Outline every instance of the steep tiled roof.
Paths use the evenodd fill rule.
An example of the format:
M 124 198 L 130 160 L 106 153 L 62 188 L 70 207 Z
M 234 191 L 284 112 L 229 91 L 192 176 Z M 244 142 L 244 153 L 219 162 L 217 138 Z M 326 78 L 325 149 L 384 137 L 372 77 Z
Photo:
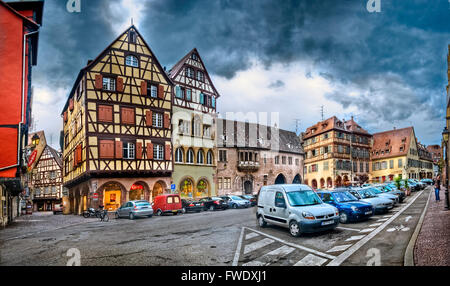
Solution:
M 63 166 L 62 160 L 61 156 L 61 153 L 60 153 L 51 147 L 52 146 L 47 145 L 47 147 L 51 153 L 55 160 L 61 169 Z
M 277 128 L 264 125 L 246 122 L 225 120 L 226 119 L 217 119 L 217 147 L 224 147 L 253 148 L 278 151 L 291 153 L 304 154 L 299 137 L 293 132 Z
M 325 133 L 332 130 L 337 130 L 345 132 L 351 132 L 358 133 L 366 135 L 370 135 L 369 133 L 354 121 L 353 117 L 349 120 L 343 121 L 345 120 L 340 120 L 335 116 L 327 119 L 319 122 L 312 126 L 307 129 L 304 136 L 304 140 L 315 136 L 319 134 Z
M 413 127 L 407 127 L 407 128 L 391 130 L 373 134 L 373 138 L 372 159 L 377 159 L 393 157 L 398 156 L 404 156 L 408 153 L 413 135 L 414 131 Z

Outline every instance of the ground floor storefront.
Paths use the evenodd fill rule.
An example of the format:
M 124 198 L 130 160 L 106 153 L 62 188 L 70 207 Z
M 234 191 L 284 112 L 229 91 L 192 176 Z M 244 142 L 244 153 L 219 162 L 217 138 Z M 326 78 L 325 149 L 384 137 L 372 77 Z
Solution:
M 216 185 L 215 178 L 215 168 L 211 166 L 198 166 L 174 165 L 174 171 L 172 175 L 172 181 L 175 186 L 175 192 L 180 194 L 181 198 L 196 198 L 209 197 L 217 195 Z
M 61 204 L 62 202 L 62 200 L 57 198 L 36 198 L 34 199 L 33 200 L 33 212 L 40 212 L 53 211 L 55 205 L 57 204 Z
M 109 211 L 114 211 L 124 203 L 130 200 L 142 200 L 153 201 L 153 198 L 162 194 L 170 193 L 171 177 L 152 177 L 150 178 L 105 178 L 91 179 L 72 187 L 68 187 L 68 196 L 64 201 L 64 206 L 67 210 L 65 213 L 79 214 L 91 207 L 96 208 L 102 205 Z

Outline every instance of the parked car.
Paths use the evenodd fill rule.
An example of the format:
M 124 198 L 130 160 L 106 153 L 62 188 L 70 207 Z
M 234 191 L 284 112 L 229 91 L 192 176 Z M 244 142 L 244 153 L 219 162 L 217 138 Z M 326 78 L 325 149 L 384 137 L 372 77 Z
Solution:
M 361 201 L 364 201 L 369 203 L 373 205 L 374 209 L 374 214 L 382 213 L 386 213 L 387 212 L 391 209 L 393 208 L 394 204 L 392 200 L 386 198 L 378 197 L 373 193 L 369 190 L 357 189 L 351 189 L 350 192 L 353 195 Z
M 58 214 L 62 214 L 64 210 L 64 207 L 62 203 L 60 204 L 55 204 L 53 208 L 53 213 L 54 215 Z
M 382 197 L 387 198 L 393 201 L 395 207 L 399 202 L 399 198 L 397 195 L 388 193 L 382 191 L 377 188 L 371 187 L 364 187 L 366 188 L 362 188 L 362 190 L 368 190 L 372 192 L 374 194 L 379 197 Z
M 181 199 L 182 203 L 182 211 L 183 213 L 190 212 L 200 212 L 204 209 L 204 205 L 201 201 L 195 200 L 193 200 Z
M 115 218 L 117 219 L 123 217 L 127 217 L 131 220 L 135 219 L 137 217 L 152 217 L 153 215 L 153 210 L 151 205 L 148 201 L 144 200 L 132 200 L 134 201 L 129 201 L 124 204 L 115 211 Z
M 155 197 L 152 205 L 153 210 L 156 215 L 160 216 L 164 214 L 171 213 L 175 215 L 182 213 L 182 205 L 180 196 L 177 194 L 163 194 L 165 195 L 160 195 Z
M 383 185 L 375 185 L 374 187 L 386 193 L 397 195 L 399 199 L 399 202 L 402 203 L 406 197 L 406 193 L 402 190 L 399 190 L 395 185 L 391 184 L 387 184 Z
M 206 198 L 201 198 L 199 201 L 204 204 L 204 210 L 208 210 L 213 211 L 219 209 L 223 210 L 228 209 L 229 206 L 225 200 L 219 197 L 204 197 Z
M 411 179 L 408 179 L 408 184 L 411 189 L 411 191 L 419 191 L 421 189 L 420 185 L 419 185 Z M 404 185 L 404 182 L 403 183 Z
M 299 236 L 303 233 L 307 233 L 335 229 L 339 223 L 339 212 L 337 208 L 323 202 L 316 193 L 309 186 L 301 184 L 283 184 L 277 185 L 263 186 L 259 194 L 256 216 L 260 227 L 264 227 L 269 223 L 285 227 L 289 229 L 291 235 L 295 237 Z
M 374 212 L 372 204 L 366 202 L 360 201 L 348 191 L 323 191 L 318 193 L 318 194 L 324 203 L 327 203 L 335 207 L 339 210 L 340 222 L 343 223 L 347 223 L 351 221 L 358 221 L 362 220 L 367 219 L 372 216 Z
M 225 200 L 228 204 L 229 207 L 234 209 L 241 208 L 246 208 L 250 207 L 251 204 L 249 200 L 241 198 L 241 197 L 233 195 L 229 196 L 222 196 L 221 198 Z
M 238 196 L 246 200 L 250 201 L 250 205 L 253 207 L 254 206 L 256 206 L 257 202 L 256 197 L 252 195 L 240 195 Z
M 428 178 L 425 178 L 420 181 L 428 185 L 432 185 L 433 184 L 433 180 Z

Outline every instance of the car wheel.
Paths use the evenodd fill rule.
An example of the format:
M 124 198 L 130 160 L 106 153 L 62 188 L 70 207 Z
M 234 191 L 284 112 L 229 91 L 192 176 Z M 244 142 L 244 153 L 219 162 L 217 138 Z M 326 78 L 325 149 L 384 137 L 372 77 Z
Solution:
M 178 212 L 174 212 L 173 215 L 178 215 Z
M 186 207 L 185 209 L 183 206 L 182 211 L 183 214 L 186 213 Z
M 348 219 L 348 217 L 346 213 L 344 212 L 343 211 L 340 215 L 340 222 L 344 224 L 347 223 Z
M 161 216 L 162 214 L 162 212 L 159 208 L 156 214 L 157 216 Z
M 289 229 L 290 233 L 293 237 L 297 237 L 300 236 L 300 229 L 299 225 L 297 221 L 294 220 L 289 223 Z
M 237 209 L 237 204 L 233 204 L 232 207 L 233 209 Z
M 210 211 L 214 211 L 214 206 L 211 205 L 209 209 Z
M 148 218 L 150 218 L 154 215 L 148 215 Z
M 133 213 L 130 213 L 129 215 L 129 219 L 132 220 L 134 220 L 135 216 Z
M 267 223 L 264 219 L 262 215 L 261 214 L 258 218 L 258 223 L 260 227 L 266 227 L 267 225 Z

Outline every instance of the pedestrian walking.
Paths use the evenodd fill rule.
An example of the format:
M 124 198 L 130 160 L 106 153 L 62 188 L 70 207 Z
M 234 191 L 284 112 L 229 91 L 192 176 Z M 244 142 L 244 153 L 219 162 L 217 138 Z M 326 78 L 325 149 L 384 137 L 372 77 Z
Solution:
M 435 193 L 436 202 L 439 201 L 440 201 L 439 193 L 440 191 L 440 184 L 441 184 L 440 180 L 440 176 L 437 176 L 434 181 Z

